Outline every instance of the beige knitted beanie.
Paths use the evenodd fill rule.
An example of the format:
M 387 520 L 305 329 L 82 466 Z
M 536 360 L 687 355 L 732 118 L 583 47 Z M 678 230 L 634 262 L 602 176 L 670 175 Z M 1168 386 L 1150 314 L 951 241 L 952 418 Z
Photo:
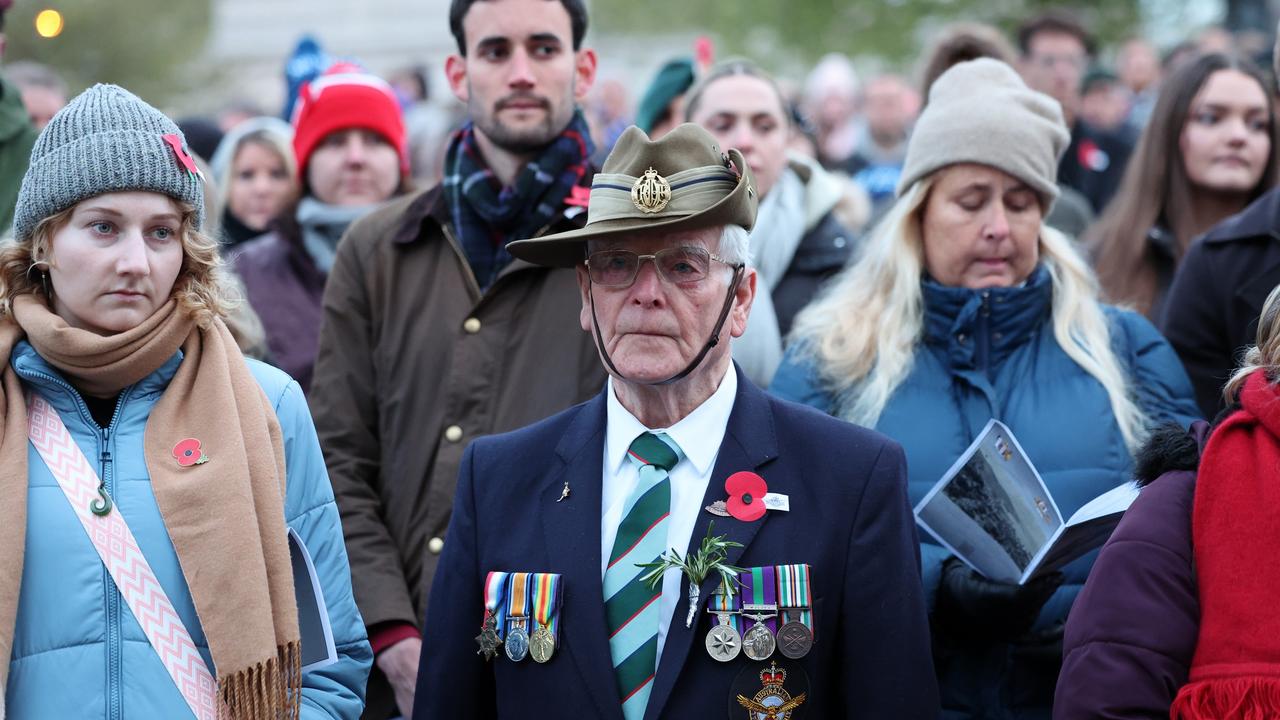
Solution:
M 1039 192 L 1047 208 L 1058 195 L 1056 179 L 1058 161 L 1068 144 L 1070 137 L 1057 101 L 1046 95 L 1029 89 L 1015 71 L 1005 63 L 988 57 L 957 64 L 941 75 L 930 89 L 928 104 L 920 116 L 911 135 L 903 170 L 897 189 L 899 195 L 919 180 L 946 166 L 961 163 L 975 163 L 993 167 L 1021 180 Z

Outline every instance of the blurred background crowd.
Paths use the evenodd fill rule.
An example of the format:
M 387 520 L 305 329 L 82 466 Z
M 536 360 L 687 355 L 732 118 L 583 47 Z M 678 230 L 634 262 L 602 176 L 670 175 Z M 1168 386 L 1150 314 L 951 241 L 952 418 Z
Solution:
M 120 83 L 176 119 L 206 180 L 207 231 L 220 240 L 250 303 L 228 324 L 245 351 L 285 369 L 308 392 L 341 508 L 351 522 L 352 468 L 407 467 L 415 500 L 419 475 L 447 482 L 425 511 L 382 498 L 404 540 L 398 556 L 415 560 L 395 580 L 405 608 L 381 616 L 370 602 L 388 594 L 359 575 L 376 565 L 352 551 L 356 591 L 382 675 L 371 681 L 369 718 L 411 708 L 418 647 L 385 661 L 421 620 L 429 574 L 415 559 L 440 554 L 462 441 L 523 425 L 597 392 L 604 375 L 572 312 L 551 313 L 569 332 L 526 356 L 496 343 L 453 363 L 440 348 L 503 333 L 510 347 L 536 342 L 518 335 L 549 318 L 506 322 L 521 312 L 545 312 L 515 282 L 505 244 L 577 218 L 590 196 L 586 181 L 633 123 L 655 140 L 685 121 L 700 125 L 749 164 L 762 201 L 749 244 L 763 287 L 732 353 L 747 378 L 776 393 L 878 429 L 908 446 L 914 500 L 966 446 L 978 424 L 952 449 L 919 428 L 922 416 L 962 429 L 1000 399 L 1049 483 L 1081 488 L 1064 504 L 1077 506 L 1129 475 L 1148 417 L 1186 424 L 1222 409 L 1221 386 L 1253 335 L 1263 300 L 1280 279 L 1280 246 L 1229 241 L 1274 238 L 1280 222 L 1274 43 L 1278 4 L 1259 0 L 1113 0 L 1053 6 L 1026 0 L 887 0 L 883 2 L 708 0 L 679 4 L 592 0 L 585 56 L 574 37 L 575 65 L 528 80 L 537 42 L 522 50 L 505 86 L 482 64 L 445 76 L 463 41 L 449 26 L 447 0 L 115 0 L 0 0 L 0 237 L 6 235 L 35 135 L 76 94 L 97 82 Z M 909 173 L 907 148 L 935 155 L 1019 185 L 996 202 L 1003 235 L 1026 235 L 1014 220 L 1035 210 L 1036 253 L 1019 274 L 1002 279 L 993 321 L 988 291 L 915 256 L 928 251 L 931 228 L 917 222 L 939 169 Z M 1022 717 L 1045 717 L 1061 657 L 1065 613 L 1085 580 L 1090 558 L 1055 596 L 1036 597 L 1010 642 L 962 648 L 989 654 L 991 677 L 1015 679 L 995 654 L 1017 644 L 1028 697 L 985 701 L 1036 708 Z M 439 229 L 461 261 L 456 276 L 413 276 L 386 309 L 367 302 L 368 288 L 408 266 L 352 270 L 364 248 L 433 235 Z M 551 347 L 589 361 L 576 386 L 484 376 L 485 361 L 504 354 L 526 362 L 523 373 L 573 374 L 545 358 Z M 523 102 L 558 124 L 534 144 L 500 137 L 493 116 Z M 934 647 L 943 686 L 995 688 L 971 656 Z M 392 329 L 398 350 L 356 347 L 342 312 Z M 989 122 L 998 134 L 969 138 L 955 113 L 977 114 L 974 97 L 1012 111 Z M 986 73 L 950 75 L 973 86 L 930 95 L 930 87 L 954 65 L 983 57 Z M 957 562 L 926 553 L 926 588 L 956 584 Z M 375 427 L 384 437 L 361 437 L 367 457 L 347 463 L 345 432 Z M 433 284 L 454 293 L 423 314 L 418 286 Z M 797 357 L 796 347 L 841 346 L 854 358 Z M 1111 415 L 1117 424 L 1062 444 L 1061 427 L 1088 428 Z M 1106 332 L 1100 301 L 1136 311 Z M 1050 324 L 1059 344 L 1021 357 L 1010 350 L 1031 337 L 1049 347 Z M 434 434 L 440 439 L 411 464 L 399 453 Z M 511 410 L 511 387 L 550 395 Z M 949 148 L 966 142 L 990 153 L 956 161 Z M 1021 146 L 1015 140 L 1047 114 L 1055 121 Z M 862 405 L 843 403 L 864 385 L 883 391 Z M 1058 102 L 1064 131 L 1029 88 Z M 562 273 L 560 298 L 578 303 L 576 282 Z M 389 372 L 373 365 L 398 351 L 411 358 Z M 968 411 L 940 412 L 937 386 Z M 912 267 L 906 293 L 891 283 L 894 268 Z M 875 308 L 915 320 L 888 329 Z M 982 392 L 961 399 L 953 375 Z M 937 347 L 933 379 L 920 344 Z M 510 416 L 470 410 L 489 401 Z M 1079 482 L 1088 464 L 1098 487 Z M 445 358 L 433 366 L 414 353 Z

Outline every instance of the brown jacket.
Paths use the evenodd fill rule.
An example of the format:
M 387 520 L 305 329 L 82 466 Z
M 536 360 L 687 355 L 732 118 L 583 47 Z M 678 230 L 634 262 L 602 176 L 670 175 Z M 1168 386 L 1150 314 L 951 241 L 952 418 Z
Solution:
M 324 295 L 323 320 L 310 402 L 343 522 L 357 603 L 367 626 L 399 621 L 420 627 L 450 516 L 459 465 L 465 446 L 476 437 L 522 427 L 598 394 L 606 378 L 591 338 L 579 326 L 580 296 L 574 270 L 541 268 L 518 260 L 507 266 L 483 294 L 452 232 L 442 193 L 435 189 L 404 197 L 356 222 L 340 244 Z M 555 232 L 583 225 L 584 213 L 571 220 L 563 216 L 543 232 Z

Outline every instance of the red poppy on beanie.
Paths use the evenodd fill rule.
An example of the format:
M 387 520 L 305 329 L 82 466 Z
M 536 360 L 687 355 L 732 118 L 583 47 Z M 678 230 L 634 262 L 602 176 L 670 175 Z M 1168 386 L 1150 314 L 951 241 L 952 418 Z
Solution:
M 295 131 L 293 141 L 300 181 L 305 182 L 307 165 L 311 155 L 329 133 L 351 129 L 365 129 L 377 133 L 397 150 L 402 175 L 408 175 L 409 165 L 407 138 L 400 105 L 390 85 L 378 77 L 362 72 L 352 64 L 337 64 L 323 75 L 302 86 L 293 119 Z

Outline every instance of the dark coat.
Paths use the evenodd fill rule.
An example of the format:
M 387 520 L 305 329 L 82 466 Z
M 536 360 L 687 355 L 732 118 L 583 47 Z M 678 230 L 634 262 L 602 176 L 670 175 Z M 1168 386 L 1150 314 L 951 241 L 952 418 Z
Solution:
M 622 718 L 610 657 L 602 595 L 601 560 L 601 471 L 606 415 L 606 399 L 602 393 L 590 401 L 518 432 L 477 440 L 468 448 L 461 472 L 452 523 L 428 611 L 414 718 Z M 732 472 L 751 469 L 765 478 L 771 491 L 790 495 L 790 512 L 771 512 L 755 523 L 715 517 L 715 530 L 746 546 L 731 550 L 727 561 L 742 567 L 804 562 L 812 565 L 817 644 L 800 663 L 810 678 L 810 689 L 800 717 L 935 720 L 939 707 L 929 653 L 928 629 L 915 552 L 916 533 L 906 493 L 904 457 L 900 446 L 881 435 L 766 395 L 739 373 L 738 392 L 703 504 L 724 498 L 723 480 Z M 483 610 L 482 587 L 487 572 L 494 569 L 563 573 L 561 648 L 548 664 L 483 661 L 474 639 Z M 742 656 L 726 664 L 711 659 L 702 646 L 713 617 L 703 611 L 692 630 L 673 617 L 644 718 L 725 718 L 734 676 L 755 664 Z M 691 545 L 699 544 L 713 518 L 704 511 L 692 532 Z M 701 588 L 705 605 L 717 580 L 710 577 Z M 573 495 L 556 503 L 567 480 Z
M 856 235 L 842 224 L 831 211 L 822 217 L 803 237 L 786 272 L 771 294 L 781 336 L 786 336 L 797 313 L 812 301 L 822 284 L 842 269 L 852 256 L 856 245 Z
M 1207 437 L 1208 425 L 1198 421 L 1189 434 L 1179 429 L 1161 430 L 1140 458 L 1139 480 L 1160 476 L 1143 489 L 1099 554 L 1092 571 L 1070 614 L 1065 632 L 1063 665 L 1056 691 L 1053 718 L 1060 720 L 1104 718 L 1108 720 L 1167 718 L 1171 702 L 1187 679 L 1197 641 L 1200 612 L 1193 563 L 1191 522 L 1199 446 Z
M 1255 343 L 1258 316 L 1269 292 L 1280 283 L 1280 187 L 1260 197 L 1241 212 L 1225 220 L 1192 245 L 1180 266 L 1165 301 L 1160 328 L 1178 354 L 1194 386 L 1197 400 L 1205 417 L 1214 418 L 1223 407 L 1221 389 L 1237 365 L 1242 348 Z
M 234 267 L 244 284 L 248 302 L 263 322 L 271 362 L 294 378 L 305 392 L 309 392 L 317 353 L 322 315 L 321 308 L 326 276 L 317 266 L 303 245 L 300 228 L 293 222 L 286 222 L 267 234 L 236 246 L 232 253 Z
M 15 207 L 22 179 L 27 169 L 32 149 L 38 133 L 30 124 L 19 90 L 0 75 L 0 237 L 7 235 L 13 222 Z
M 420 628 L 450 514 L 464 448 L 475 437 L 520 428 L 597 394 L 605 379 L 594 343 L 579 325 L 581 298 L 574 269 L 544 269 L 516 259 L 505 267 L 491 286 L 482 292 L 452 232 L 442 192 L 435 189 L 400 198 L 355 222 L 340 244 L 325 293 L 319 351 L 309 400 L 343 522 L 357 603 L 367 625 L 406 624 Z M 376 668 L 370 680 L 368 718 L 390 708 L 391 694 Z M 581 227 L 586 216 L 571 206 L 546 231 L 555 232 Z
M 1120 186 L 1132 148 L 1131 144 L 1118 135 L 1096 129 L 1078 120 L 1072 130 L 1070 143 L 1059 164 L 1057 178 L 1058 182 L 1077 191 L 1087 199 L 1096 213 L 1102 214 L 1110 200 Z

